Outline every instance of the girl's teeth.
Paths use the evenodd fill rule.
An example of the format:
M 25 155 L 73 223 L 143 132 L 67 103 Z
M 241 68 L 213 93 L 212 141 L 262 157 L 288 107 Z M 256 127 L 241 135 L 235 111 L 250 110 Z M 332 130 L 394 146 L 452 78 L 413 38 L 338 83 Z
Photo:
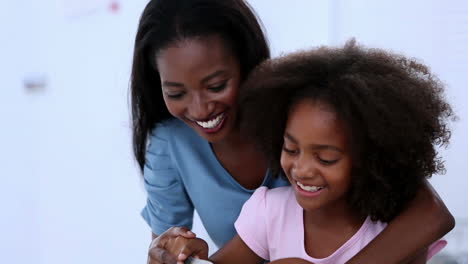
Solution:
M 297 185 L 302 189 L 306 191 L 313 192 L 315 192 L 320 190 L 324 187 L 314 186 L 308 186 L 304 185 L 299 182 L 297 182 Z
M 220 115 L 219 115 L 215 118 L 209 121 L 205 122 L 196 121 L 196 123 L 206 129 L 210 129 L 216 127 L 221 121 L 224 115 L 222 112 Z

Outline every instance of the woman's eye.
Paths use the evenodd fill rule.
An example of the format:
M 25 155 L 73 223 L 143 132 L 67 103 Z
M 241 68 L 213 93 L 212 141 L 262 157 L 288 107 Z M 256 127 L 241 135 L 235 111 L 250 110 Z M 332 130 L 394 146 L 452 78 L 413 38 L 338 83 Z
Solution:
M 218 85 L 209 87 L 208 89 L 211 91 L 216 92 L 222 91 L 226 86 L 226 81 L 225 83 Z
M 285 147 L 283 147 L 283 151 L 289 154 L 294 155 L 298 153 L 298 151 L 293 149 L 289 149 Z
M 178 99 L 183 98 L 181 97 L 185 94 L 181 93 L 176 93 L 172 94 L 166 93 L 166 96 L 169 98 L 174 99 Z

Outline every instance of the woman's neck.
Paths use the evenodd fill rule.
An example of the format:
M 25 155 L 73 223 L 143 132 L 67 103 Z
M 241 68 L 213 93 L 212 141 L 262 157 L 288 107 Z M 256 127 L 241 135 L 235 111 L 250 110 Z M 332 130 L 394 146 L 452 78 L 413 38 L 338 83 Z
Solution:
M 267 165 L 265 156 L 257 149 L 253 143 L 249 141 L 239 133 L 231 133 L 226 139 L 220 142 L 211 143 L 211 146 L 218 160 L 226 170 L 239 184 L 248 189 L 257 189 L 262 183 L 266 175 Z
M 235 151 L 241 151 L 245 149 L 251 149 L 254 145 L 253 141 L 248 140 L 248 136 L 241 133 L 239 121 L 237 123 L 225 137 L 221 140 L 217 142 L 210 142 L 212 148 L 217 150 L 221 152 L 230 151 L 230 152 Z
M 242 137 L 240 132 L 236 129 L 230 133 L 222 140 L 218 142 L 210 143 L 213 149 L 224 152 L 225 150 L 232 151 L 241 150 L 252 145 L 252 143 L 247 141 L 245 137 Z

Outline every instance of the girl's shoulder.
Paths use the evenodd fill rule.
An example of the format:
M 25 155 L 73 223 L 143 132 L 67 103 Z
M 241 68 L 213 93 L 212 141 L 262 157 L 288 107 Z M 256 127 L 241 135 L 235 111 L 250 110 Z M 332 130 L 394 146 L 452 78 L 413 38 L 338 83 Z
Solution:
M 250 200 L 255 200 L 259 202 L 264 204 L 266 210 L 270 209 L 275 210 L 282 207 L 287 207 L 288 204 L 295 199 L 293 191 L 291 186 L 286 186 L 269 189 L 268 187 L 262 186 L 257 189 L 251 197 Z

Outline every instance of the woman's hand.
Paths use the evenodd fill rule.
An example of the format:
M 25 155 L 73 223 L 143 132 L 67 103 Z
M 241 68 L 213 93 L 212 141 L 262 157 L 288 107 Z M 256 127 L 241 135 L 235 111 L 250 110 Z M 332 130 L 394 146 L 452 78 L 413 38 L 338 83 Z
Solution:
M 148 255 L 148 264 L 170 264 L 183 263 L 188 256 L 193 256 L 207 259 L 208 255 L 208 246 L 206 242 L 200 239 L 196 238 L 196 235 L 188 229 L 183 227 L 173 227 L 153 239 L 150 246 Z

